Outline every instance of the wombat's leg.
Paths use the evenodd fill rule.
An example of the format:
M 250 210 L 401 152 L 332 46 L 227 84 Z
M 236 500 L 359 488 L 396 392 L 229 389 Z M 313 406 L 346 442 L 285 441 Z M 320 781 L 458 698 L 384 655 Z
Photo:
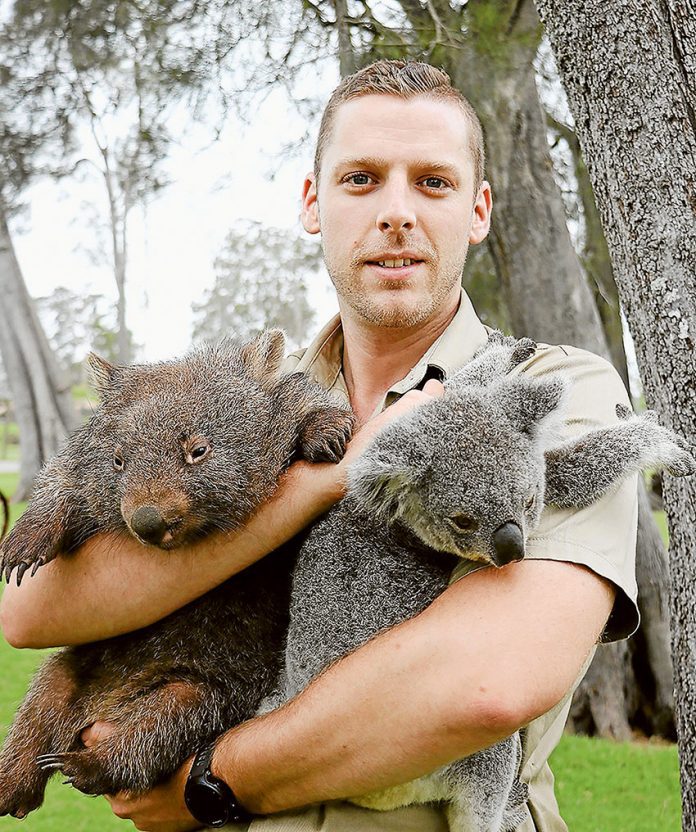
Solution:
M 672 431 L 659 425 L 655 413 L 648 411 L 636 417 L 624 405 L 617 405 L 617 414 L 622 418 L 621 422 L 583 435 L 546 452 L 546 474 L 545 501 L 562 507 L 581 507 L 593 503 L 616 482 L 648 467 L 666 468 L 673 476 L 684 476 L 696 472 L 696 460 L 687 448 L 687 443 Z
M 505 375 L 518 365 L 532 356 L 536 349 L 536 343 L 528 338 L 517 339 L 504 336 L 499 332 L 495 331 L 489 336 L 489 340 L 477 353 L 472 360 L 467 363 L 448 381 L 447 386 L 450 389 L 468 385 L 486 386 Z
M 42 804 L 46 784 L 52 772 L 42 770 L 37 763 L 37 757 L 43 754 L 72 747 L 82 722 L 80 709 L 75 705 L 76 686 L 61 654 L 54 654 L 39 670 L 24 701 L 16 715 L 0 755 L 0 815 L 8 814 L 21 818 Z
M 40 474 L 30 503 L 0 548 L 0 574 L 9 582 L 12 571 L 17 567 L 17 583 L 20 583 L 25 572 L 32 566 L 32 574 L 41 566 L 53 559 L 61 552 L 68 551 L 88 536 L 91 530 L 88 510 L 73 488 L 70 477 L 60 457 L 56 457 Z
M 224 721 L 223 693 L 198 683 L 177 681 L 162 686 L 124 705 L 120 715 L 103 715 L 99 717 L 115 721 L 115 731 L 94 746 L 67 753 L 47 754 L 40 759 L 40 764 L 50 770 L 60 769 L 76 789 L 88 794 L 104 794 L 124 790 L 136 793 L 145 792 L 172 774 L 181 763 L 201 746 L 231 726 Z
M 295 421 L 298 426 L 296 451 L 298 456 L 311 462 L 338 462 L 342 458 L 354 427 L 354 417 L 348 408 L 339 406 L 327 393 L 302 374 L 292 374 L 282 378 L 276 390 L 279 409 L 286 419 Z

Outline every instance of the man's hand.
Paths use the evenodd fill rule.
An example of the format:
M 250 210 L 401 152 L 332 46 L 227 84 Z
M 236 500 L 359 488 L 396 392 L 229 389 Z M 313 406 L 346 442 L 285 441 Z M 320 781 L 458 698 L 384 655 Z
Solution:
M 189 813 L 183 798 L 185 784 L 193 761 L 193 757 L 184 763 L 170 779 L 143 795 L 133 796 L 125 792 L 105 796 L 113 811 L 119 818 L 131 820 L 135 827 L 142 832 L 186 832 L 201 828 L 199 823 Z M 82 731 L 81 740 L 86 747 L 92 747 L 111 733 L 113 726 L 107 722 L 98 722 Z
M 435 379 L 427 380 L 422 391 L 411 390 L 400 397 L 397 401 L 365 423 L 349 442 L 345 456 L 339 466 L 349 465 L 361 454 L 380 431 L 397 419 L 414 409 L 442 396 L 445 390 L 443 384 Z

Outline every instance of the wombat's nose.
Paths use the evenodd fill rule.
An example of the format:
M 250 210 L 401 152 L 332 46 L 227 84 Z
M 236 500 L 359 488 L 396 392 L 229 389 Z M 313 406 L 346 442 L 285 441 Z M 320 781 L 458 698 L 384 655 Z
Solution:
M 524 556 L 524 540 L 521 529 L 516 523 L 509 521 L 500 526 L 493 534 L 493 540 L 494 550 L 493 561 L 496 566 L 500 567 L 512 562 L 521 560 Z
M 150 543 L 157 545 L 162 541 L 164 535 L 167 530 L 167 524 L 158 509 L 153 506 L 141 506 L 134 513 L 131 519 L 130 525 L 133 531 L 140 537 Z

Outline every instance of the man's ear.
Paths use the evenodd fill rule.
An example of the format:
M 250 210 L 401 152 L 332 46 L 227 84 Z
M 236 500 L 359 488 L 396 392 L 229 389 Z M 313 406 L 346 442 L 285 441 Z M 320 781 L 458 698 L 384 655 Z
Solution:
M 472 222 L 469 237 L 469 244 L 474 245 L 480 243 L 486 238 L 489 233 L 492 209 L 492 194 L 490 184 L 484 180 L 480 186 L 474 202 Z
M 317 184 L 314 173 L 311 172 L 306 175 L 303 185 L 302 200 L 301 220 L 304 228 L 309 234 L 315 234 L 320 232 L 318 201 Z

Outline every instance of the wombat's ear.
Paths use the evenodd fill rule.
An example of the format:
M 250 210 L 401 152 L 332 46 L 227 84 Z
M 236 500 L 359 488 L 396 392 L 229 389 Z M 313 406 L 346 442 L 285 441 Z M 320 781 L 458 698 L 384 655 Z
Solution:
M 252 341 L 242 347 L 241 355 L 244 362 L 253 376 L 262 381 L 270 377 L 274 378 L 278 375 L 284 359 L 285 349 L 285 337 L 283 331 L 279 329 L 271 329 L 263 332 Z
M 92 384 L 98 393 L 102 393 L 111 386 L 114 380 L 117 368 L 104 359 L 93 352 L 90 352 L 86 359 L 89 371 L 89 377 Z
M 495 391 L 500 394 L 500 402 L 511 421 L 523 432 L 535 438 L 539 436 L 549 425 L 550 417 L 557 417 L 567 395 L 568 385 L 565 379 L 560 376 L 551 376 L 547 378 L 532 378 L 521 375 L 502 380 Z

